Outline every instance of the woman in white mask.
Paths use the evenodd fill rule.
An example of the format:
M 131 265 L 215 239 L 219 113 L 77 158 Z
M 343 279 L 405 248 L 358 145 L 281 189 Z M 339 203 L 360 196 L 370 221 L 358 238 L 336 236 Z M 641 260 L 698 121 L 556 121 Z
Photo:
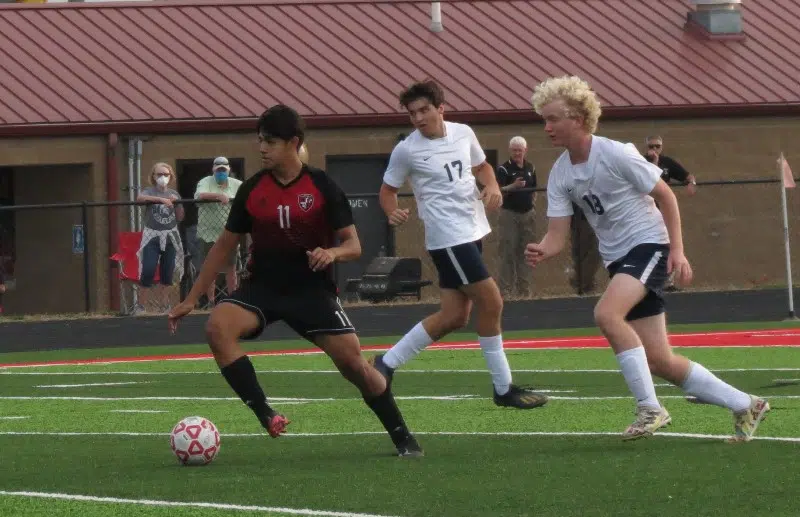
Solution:
M 143 234 L 138 254 L 139 260 L 140 283 L 144 288 L 153 286 L 156 269 L 159 265 L 159 282 L 167 286 L 180 281 L 183 274 L 183 250 L 177 224 L 184 218 L 184 208 L 181 204 L 174 205 L 172 201 L 180 199 L 180 195 L 169 186 L 175 185 L 176 175 L 172 167 L 168 163 L 159 162 L 153 166 L 150 176 L 150 187 L 143 189 L 137 198 L 138 202 L 151 202 L 145 209 Z

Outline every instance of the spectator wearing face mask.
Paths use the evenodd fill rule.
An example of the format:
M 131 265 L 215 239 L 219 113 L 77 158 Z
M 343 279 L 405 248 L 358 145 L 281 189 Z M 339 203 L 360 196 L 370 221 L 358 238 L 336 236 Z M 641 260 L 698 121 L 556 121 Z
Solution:
M 233 199 L 242 183 L 239 179 L 230 177 L 230 165 L 227 157 L 219 157 L 214 160 L 212 168 L 212 175 L 204 178 L 199 181 L 196 188 L 195 199 L 215 202 L 198 203 L 198 213 L 197 236 L 201 255 L 204 260 L 223 230 L 227 221 Z M 236 253 L 233 253 L 227 260 L 221 273 L 225 273 L 227 293 L 232 293 L 237 289 L 236 265 Z M 207 293 L 209 304 L 213 305 L 215 298 L 215 284 L 212 284 Z
M 150 176 L 151 186 L 142 190 L 137 198 L 137 202 L 150 202 L 145 211 L 144 226 L 139 253 L 140 275 L 140 282 L 143 287 L 149 287 L 153 285 L 156 270 L 159 266 L 160 283 L 167 286 L 172 285 L 176 275 L 179 282 L 183 274 L 183 250 L 177 223 L 184 218 L 184 207 L 172 202 L 181 198 L 178 192 L 168 186 L 175 185 L 176 177 L 175 172 L 169 164 L 160 162 L 153 166 Z

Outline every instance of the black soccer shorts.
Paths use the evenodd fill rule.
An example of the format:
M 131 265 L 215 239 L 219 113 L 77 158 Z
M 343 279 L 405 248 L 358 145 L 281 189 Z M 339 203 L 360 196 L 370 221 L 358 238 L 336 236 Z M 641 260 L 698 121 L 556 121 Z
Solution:
M 317 335 L 343 334 L 354 333 L 355 329 L 344 310 L 336 294 L 324 288 L 310 288 L 281 292 L 276 291 L 257 283 L 245 280 L 231 296 L 219 301 L 238 305 L 256 314 L 260 322 L 259 328 L 242 338 L 248 340 L 257 339 L 268 325 L 279 320 L 283 321 L 302 337 L 312 342 Z
M 617 274 L 627 274 L 639 280 L 648 289 L 645 298 L 632 308 L 625 318 L 629 321 L 654 316 L 665 312 L 665 304 L 663 294 L 664 287 L 669 277 L 667 270 L 667 261 L 669 253 L 669 245 L 648 243 L 636 246 L 628 252 L 626 256 L 610 264 L 607 268 L 611 278 Z

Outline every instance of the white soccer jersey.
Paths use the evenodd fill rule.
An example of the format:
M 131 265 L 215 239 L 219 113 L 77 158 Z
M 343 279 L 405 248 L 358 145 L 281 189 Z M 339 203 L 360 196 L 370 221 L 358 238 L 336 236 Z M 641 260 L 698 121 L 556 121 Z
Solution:
M 473 131 L 469 126 L 459 123 L 445 122 L 446 136 L 438 139 L 429 139 L 416 130 L 393 149 L 383 181 L 392 187 L 400 188 L 408 178 L 416 198 L 419 216 L 424 222 L 426 238 L 426 248 L 430 250 L 441 249 L 479 240 L 491 231 L 471 168 L 485 162 L 486 157 Z
M 653 199 L 649 194 L 660 180 L 661 170 L 644 159 L 632 143 L 626 144 L 603 137 L 593 136 L 588 162 L 572 165 L 567 150 L 556 161 L 549 175 L 547 191 L 548 205 L 548 217 L 573 216 L 572 202 L 580 206 L 595 232 L 599 242 L 599 251 L 606 265 L 622 258 L 634 247 L 642 243 L 669 244 L 669 236 L 661 213 L 656 207 Z

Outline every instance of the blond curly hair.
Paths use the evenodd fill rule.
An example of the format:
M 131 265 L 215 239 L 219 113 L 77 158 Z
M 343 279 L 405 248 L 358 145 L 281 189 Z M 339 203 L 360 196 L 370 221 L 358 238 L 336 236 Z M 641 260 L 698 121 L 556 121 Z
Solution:
M 584 129 L 592 135 L 596 130 L 601 113 L 600 103 L 595 93 L 587 82 L 576 76 L 562 76 L 560 77 L 552 77 L 539 84 L 535 89 L 531 99 L 533 108 L 537 114 L 541 115 L 542 108 L 553 101 L 562 100 L 566 106 L 567 116 L 571 118 L 583 117 L 584 121 Z

